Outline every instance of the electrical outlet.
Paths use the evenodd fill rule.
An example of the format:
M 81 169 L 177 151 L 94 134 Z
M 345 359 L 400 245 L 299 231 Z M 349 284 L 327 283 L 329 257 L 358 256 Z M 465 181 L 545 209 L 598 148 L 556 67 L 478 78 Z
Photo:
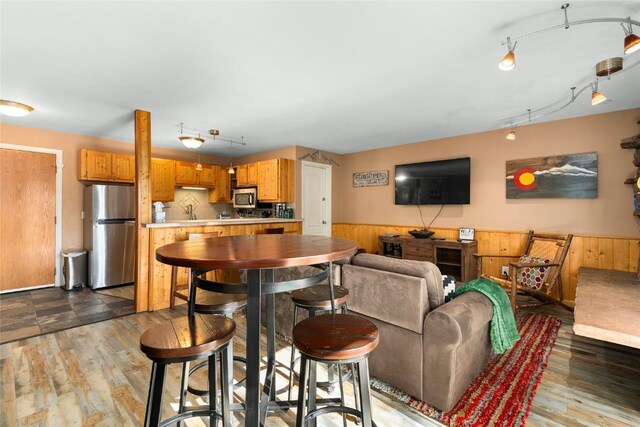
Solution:
M 509 276 L 509 267 L 507 266 L 502 266 L 501 271 L 501 275 L 507 277 Z

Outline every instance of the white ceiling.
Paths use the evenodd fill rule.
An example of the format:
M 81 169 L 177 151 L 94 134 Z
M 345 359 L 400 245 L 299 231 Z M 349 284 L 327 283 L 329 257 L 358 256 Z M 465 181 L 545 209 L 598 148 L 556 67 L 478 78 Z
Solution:
M 245 147 L 210 141 L 201 148 L 208 153 L 233 157 L 297 144 L 342 153 L 509 127 L 512 117 L 536 109 L 570 97 L 570 86 L 582 87 L 595 79 L 594 65 L 600 60 L 623 55 L 623 30 L 615 23 L 597 23 L 556 30 L 521 39 L 516 49 L 517 67 L 511 72 L 498 71 L 497 62 L 507 51 L 500 41 L 564 21 L 560 1 L 384 2 L 187 2 L 183 1 L 37 2 L 3 0 L 0 4 L 0 98 L 31 104 L 36 110 L 27 118 L 2 118 L 3 122 L 129 141 L 133 140 L 132 110 L 143 109 L 152 112 L 152 144 L 181 150 L 176 124 L 198 129 L 220 128 L 222 137 L 237 139 L 244 135 Z M 599 82 L 601 91 L 614 101 L 592 108 L 587 90 L 568 108 L 537 121 L 554 120 L 640 107 L 640 66 Z M 571 2 L 568 20 L 608 17 L 640 19 L 640 1 Z M 639 52 L 625 56 L 625 67 L 640 61 Z

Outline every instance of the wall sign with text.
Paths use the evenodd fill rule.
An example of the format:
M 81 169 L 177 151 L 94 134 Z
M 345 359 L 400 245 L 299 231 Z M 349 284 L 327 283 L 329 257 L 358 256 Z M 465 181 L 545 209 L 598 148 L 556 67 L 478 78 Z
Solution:
M 353 173 L 353 187 L 378 186 L 389 185 L 389 170 L 384 170 L 382 171 L 374 171 Z

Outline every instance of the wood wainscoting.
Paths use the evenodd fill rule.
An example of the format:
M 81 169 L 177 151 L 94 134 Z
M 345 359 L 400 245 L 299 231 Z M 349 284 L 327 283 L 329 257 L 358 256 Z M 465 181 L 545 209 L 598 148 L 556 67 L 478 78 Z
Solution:
M 561 274 L 565 304 L 573 305 L 575 300 L 578 272 L 580 266 L 633 272 L 637 272 L 640 238 L 579 235 L 575 234 Z M 356 241 L 359 247 L 370 253 L 376 253 L 378 246 L 378 235 L 391 233 L 404 235 L 417 227 L 414 226 L 377 225 L 337 223 L 332 226 L 332 236 L 346 238 Z M 478 254 L 521 255 L 528 231 L 507 231 L 475 230 L 475 237 L 478 242 Z M 483 271 L 491 275 L 500 276 L 500 267 L 516 260 L 512 258 L 498 257 L 484 259 Z M 456 240 L 458 236 L 458 228 L 429 228 L 436 232 L 435 237 Z

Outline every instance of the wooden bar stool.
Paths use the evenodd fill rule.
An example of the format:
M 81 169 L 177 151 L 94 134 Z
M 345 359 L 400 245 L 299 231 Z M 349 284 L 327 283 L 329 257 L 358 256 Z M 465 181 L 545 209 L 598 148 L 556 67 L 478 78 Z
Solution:
M 230 419 L 229 360 L 229 345 L 235 333 L 236 325 L 232 319 L 222 316 L 208 316 L 196 315 L 177 318 L 163 322 L 146 330 L 140 338 L 140 349 L 153 363 L 144 426 L 148 427 L 165 426 L 178 423 L 182 420 L 193 417 L 210 417 L 210 425 L 215 425 L 216 419 L 221 418 L 225 427 L 230 426 Z M 209 374 L 209 405 L 192 407 L 187 410 L 182 405 L 176 415 L 161 422 L 163 390 L 167 365 L 173 363 L 184 363 L 208 356 Z M 217 411 L 216 394 L 216 354 L 220 354 L 221 412 Z
M 197 313 L 222 315 L 231 318 L 234 313 L 246 307 L 247 303 L 247 294 L 232 294 L 213 292 L 202 290 L 198 291 L 197 286 L 192 286 L 193 278 L 190 270 L 188 283 L 181 285 L 177 284 L 178 266 L 173 266 L 171 281 L 171 308 L 174 308 L 175 297 L 187 301 L 188 307 L 188 315 L 192 316 Z M 183 371 L 181 395 L 179 410 L 183 408 L 188 393 L 200 396 L 207 396 L 209 391 L 189 386 L 189 377 L 202 368 L 209 366 L 206 360 L 197 364 L 190 369 L 188 361 L 183 364 Z M 219 237 L 219 232 L 207 232 L 203 233 L 188 233 L 189 240 L 193 240 Z M 233 356 L 233 344 L 229 343 L 232 359 L 246 364 L 246 359 L 238 356 Z M 234 388 L 242 385 L 243 379 L 235 384 Z M 231 361 L 228 369 L 234 368 Z
M 293 342 L 301 353 L 301 362 L 296 426 L 301 427 L 314 420 L 319 416 L 330 413 L 338 413 L 349 414 L 359 417 L 364 427 L 372 427 L 368 364 L 368 356 L 377 346 L 379 342 L 379 335 L 377 327 L 370 321 L 358 316 L 346 314 L 326 314 L 307 318 L 293 327 Z M 357 370 L 360 410 L 344 406 L 344 400 L 341 405 L 323 407 L 316 410 L 316 362 L 343 364 L 356 363 Z M 308 403 L 307 400 L 307 381 L 308 383 Z
M 332 309 L 329 285 L 322 284 L 293 291 L 289 294 L 294 305 L 293 322 L 294 327 L 298 322 L 298 310 L 303 309 L 308 311 L 309 317 L 314 316 L 320 312 L 326 312 Z M 333 286 L 335 306 L 336 310 L 341 310 L 343 314 L 346 314 L 347 304 L 349 293 L 348 289 L 340 286 Z M 290 366 L 288 382 L 288 399 L 291 400 L 291 391 L 294 376 L 297 376 L 294 368 L 297 362 L 295 348 L 293 341 L 291 347 Z M 332 378 L 333 369 L 330 366 L 328 382 L 319 382 L 316 386 L 323 387 L 332 387 L 335 382 Z M 339 382 L 341 395 L 343 395 L 342 375 L 339 375 Z M 337 373 L 340 374 L 340 369 Z

